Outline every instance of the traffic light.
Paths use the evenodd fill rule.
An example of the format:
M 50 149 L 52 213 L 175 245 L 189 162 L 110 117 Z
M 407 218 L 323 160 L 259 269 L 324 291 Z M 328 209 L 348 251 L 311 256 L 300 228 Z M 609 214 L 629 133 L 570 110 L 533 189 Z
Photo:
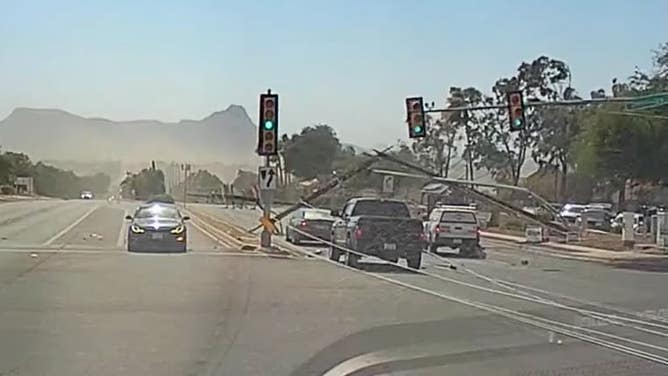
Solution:
M 507 100 L 509 113 L 510 125 L 510 131 L 518 131 L 525 128 L 525 120 L 524 109 L 523 96 L 521 91 L 513 91 L 507 93 Z
M 409 138 L 421 138 L 425 137 L 427 132 L 425 118 L 423 102 L 423 98 L 421 97 L 406 98 L 407 121 L 409 129 Z
M 278 149 L 277 145 L 278 137 L 278 94 L 261 94 L 260 97 L 259 134 L 257 154 L 261 156 L 272 156 L 277 154 Z

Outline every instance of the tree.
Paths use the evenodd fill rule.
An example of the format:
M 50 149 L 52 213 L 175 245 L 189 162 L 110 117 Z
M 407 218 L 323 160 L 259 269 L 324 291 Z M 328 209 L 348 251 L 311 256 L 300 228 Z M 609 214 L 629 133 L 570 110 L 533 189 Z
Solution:
M 220 191 L 223 186 L 223 182 L 215 175 L 206 170 L 199 169 L 198 171 L 189 174 L 187 183 L 189 192 L 209 193 L 212 191 Z M 182 181 L 173 189 L 177 192 L 183 192 L 184 187 Z
M 341 146 L 335 132 L 330 126 L 324 124 L 320 124 L 312 127 L 306 127 L 298 134 L 294 134 L 284 145 L 285 164 L 286 170 L 298 177 L 306 179 L 311 179 L 324 174 L 329 175 L 332 171 L 332 166 L 335 158 Z
M 526 153 L 536 136 L 536 131 L 532 126 L 531 117 L 527 116 L 528 121 L 525 129 L 519 132 L 509 132 L 507 110 L 503 108 L 498 110 L 488 111 L 482 116 L 482 124 L 478 137 L 478 141 L 475 145 L 476 154 L 480 156 L 476 167 L 485 167 L 495 179 L 517 185 L 519 181 L 521 170 L 526 158 Z M 497 104 L 506 105 L 506 92 L 521 89 L 518 78 L 514 77 L 509 79 L 505 78 L 497 81 L 493 88 L 493 97 L 484 98 L 487 105 Z
M 518 132 L 510 132 L 507 124 L 508 114 L 505 107 L 507 92 L 518 90 L 523 92 L 525 101 L 552 101 L 568 97 L 574 97 L 575 93 L 570 86 L 570 71 L 565 63 L 542 55 L 530 63 L 522 62 L 513 77 L 499 79 L 492 88 L 493 96 L 483 100 L 488 104 L 504 104 L 504 108 L 488 112 L 482 119 L 483 124 L 477 137 L 479 141 L 476 146 L 476 151 L 479 156 L 478 165 L 487 168 L 495 177 L 506 176 L 512 184 L 517 185 L 528 153 L 544 138 L 553 140 L 558 134 L 562 141 L 559 148 L 543 147 L 533 157 L 544 163 L 551 162 L 556 163 L 558 154 L 566 154 L 567 144 L 571 137 L 565 137 L 567 125 L 547 122 L 543 112 L 532 108 L 525 108 L 526 125 L 524 129 Z
M 134 199 L 146 200 L 156 195 L 160 195 L 166 193 L 164 174 L 162 170 L 150 168 L 144 168 L 139 173 L 128 175 L 121 185 L 123 191 L 129 191 L 134 192 Z
M 449 119 L 454 128 L 462 131 L 464 143 L 463 158 L 466 163 L 466 178 L 473 181 L 475 178 L 474 174 L 476 165 L 480 163 L 481 159 L 480 151 L 477 146 L 480 142 L 481 132 L 481 128 L 483 125 L 484 114 L 482 115 L 473 111 L 458 111 L 451 114 Z M 486 99 L 481 91 L 475 88 L 471 87 L 464 89 L 457 87 L 450 87 L 448 102 L 450 107 L 470 107 L 483 105 Z
M 437 173 L 441 176 L 448 177 L 451 161 L 456 151 L 455 143 L 457 138 L 458 128 L 445 116 L 433 123 L 431 117 L 427 117 L 430 124 L 427 129 L 427 134 L 425 138 L 413 140 L 412 151 L 421 165 Z
M 537 131 L 537 135 L 532 150 L 532 157 L 538 165 L 551 167 L 559 173 L 555 175 L 555 190 L 557 200 L 563 200 L 566 192 L 568 172 L 569 166 L 573 166 L 573 147 L 580 134 L 581 126 L 581 108 L 573 107 L 540 107 L 533 112 L 533 120 Z M 538 77 L 539 80 L 526 80 L 534 84 L 528 87 L 531 96 L 529 100 L 553 101 L 581 99 L 572 87 L 570 82 L 571 74 L 567 65 L 561 61 L 542 57 L 537 60 L 536 67 L 526 69 L 528 75 Z M 596 91 L 596 95 L 601 93 Z
M 666 168 L 668 168 L 668 148 L 663 141 L 668 134 L 667 124 L 661 124 L 642 118 L 624 117 L 598 110 L 592 113 L 587 119 L 587 129 L 579 149 L 578 169 L 583 172 L 595 177 L 603 184 L 607 184 L 619 192 L 619 204 L 623 206 L 626 184 L 630 179 L 641 182 L 657 182 L 666 181 Z

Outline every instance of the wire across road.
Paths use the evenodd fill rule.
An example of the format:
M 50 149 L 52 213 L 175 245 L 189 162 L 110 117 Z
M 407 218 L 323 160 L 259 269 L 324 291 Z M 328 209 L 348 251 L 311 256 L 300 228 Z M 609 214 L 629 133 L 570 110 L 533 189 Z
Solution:
M 593 309 L 558 301 L 562 300 L 574 300 L 552 292 L 491 277 L 467 268 L 462 270 L 486 284 L 469 282 L 459 277 L 450 277 L 383 260 L 382 262 L 448 285 L 454 285 L 484 293 L 488 296 L 505 297 L 504 304 L 492 304 L 448 293 L 446 288 L 440 289 L 423 286 L 416 280 L 408 281 L 391 274 L 369 272 L 344 265 L 302 247 L 293 247 L 297 250 L 311 257 L 409 289 L 441 299 L 462 304 L 501 316 L 511 320 L 556 334 L 586 342 L 663 365 L 668 366 L 668 347 L 661 343 L 668 335 L 668 320 L 658 317 L 646 317 L 618 307 L 597 305 L 594 301 L 586 304 L 597 308 Z M 294 231 L 325 246 L 338 248 L 343 252 L 364 256 L 364 254 L 315 237 L 295 227 L 290 227 Z M 536 314 L 513 308 L 518 300 L 549 309 Z M 584 320 L 581 318 L 590 318 L 606 325 L 595 328 L 571 323 Z M 569 312 L 574 320 L 569 322 L 562 318 L 564 312 Z M 451 263 L 448 259 L 427 253 L 431 257 L 435 257 L 446 263 Z

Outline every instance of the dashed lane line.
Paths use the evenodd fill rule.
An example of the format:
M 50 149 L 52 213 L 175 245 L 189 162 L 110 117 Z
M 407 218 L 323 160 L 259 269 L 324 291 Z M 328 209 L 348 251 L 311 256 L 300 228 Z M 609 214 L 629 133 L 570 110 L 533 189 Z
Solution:
M 96 205 L 86 212 L 80 217 L 70 224 L 64 228 L 42 244 L 42 246 L 46 246 L 50 245 L 55 241 L 70 231 L 75 227 L 81 223 L 89 216 L 101 206 Z

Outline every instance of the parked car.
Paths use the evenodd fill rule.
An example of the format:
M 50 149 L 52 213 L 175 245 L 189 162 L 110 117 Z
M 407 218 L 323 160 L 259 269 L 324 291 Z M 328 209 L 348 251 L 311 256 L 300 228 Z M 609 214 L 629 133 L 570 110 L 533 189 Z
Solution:
M 572 224 L 576 224 L 581 215 L 584 210 L 586 209 L 586 205 L 574 204 L 565 204 L 562 208 L 559 214 L 561 218 L 562 218 L 567 222 Z
M 611 217 L 608 211 L 602 209 L 596 208 L 586 208 L 581 214 L 581 219 L 586 222 L 587 228 L 597 229 L 598 230 L 609 231 L 611 226 Z
M 611 219 L 611 232 L 621 233 L 624 226 L 623 213 L 619 212 L 615 217 L 616 218 Z M 633 226 L 634 232 L 643 232 L 645 224 L 644 217 L 641 213 L 634 213 L 634 222 Z

